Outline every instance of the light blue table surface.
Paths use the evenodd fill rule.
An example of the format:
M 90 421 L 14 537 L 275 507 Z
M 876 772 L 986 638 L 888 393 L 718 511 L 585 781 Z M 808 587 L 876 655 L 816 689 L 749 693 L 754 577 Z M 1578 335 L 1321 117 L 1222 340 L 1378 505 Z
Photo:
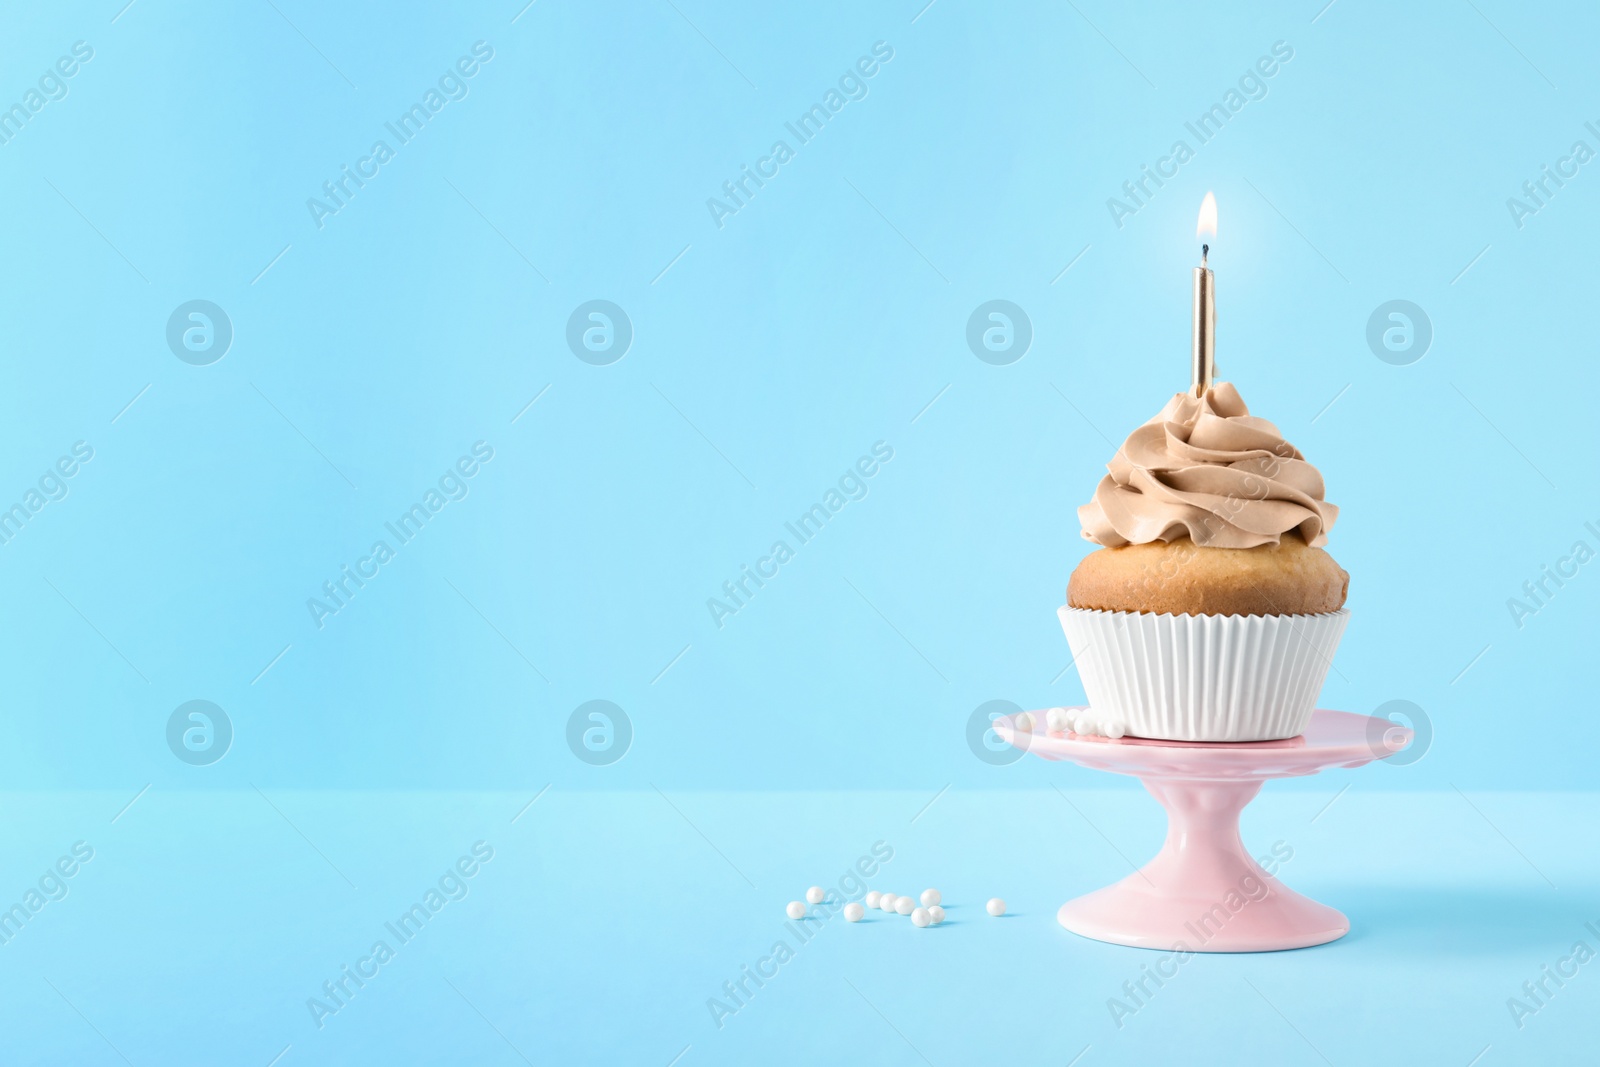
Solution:
M 0 878 L 9 902 L 81 840 L 94 854 L 0 951 L 0 1021 L 10 1062 L 64 1064 L 666 1063 L 1133 1064 L 1171 1059 L 1203 1064 L 1580 1063 L 1600 1004 L 1600 964 L 1568 962 L 1577 941 L 1600 949 L 1600 802 L 1591 794 L 1394 792 L 1368 787 L 1386 768 L 1330 772 L 1305 788 L 1268 787 L 1244 815 L 1244 837 L 1253 854 L 1292 851 L 1278 877 L 1349 915 L 1351 934 L 1327 946 L 1283 953 L 1190 957 L 1159 987 L 1145 975 L 1165 954 L 1086 941 L 1056 926 L 1061 901 L 1118 878 L 1157 849 L 1164 825 L 1157 805 L 1140 791 L 1096 789 L 1091 772 L 1042 765 L 1024 770 L 1030 789 L 997 791 L 750 793 L 549 791 L 537 793 L 239 791 L 201 795 L 151 790 L 137 800 L 111 793 L 4 795 L 8 831 Z M 869 884 L 909 895 L 936 885 L 947 900 L 947 923 L 925 930 L 875 911 L 861 924 L 810 919 L 803 942 L 782 913 L 812 883 L 832 888 L 873 847 L 893 852 Z M 493 852 L 424 923 L 390 930 L 473 847 Z M 1517 1025 L 1507 1001 L 1557 966 L 1577 973 Z M 339 1003 L 323 991 L 347 967 L 377 973 Z M 984 914 L 990 895 L 1008 900 L 1005 918 Z M 792 946 L 792 958 L 764 963 L 780 939 Z M 378 940 L 394 951 L 387 963 L 367 962 Z M 1123 984 L 1143 979 L 1149 995 L 1133 1001 Z M 746 975 L 759 966 L 775 975 L 757 987 Z M 743 982 L 748 995 L 733 1001 L 723 984 Z

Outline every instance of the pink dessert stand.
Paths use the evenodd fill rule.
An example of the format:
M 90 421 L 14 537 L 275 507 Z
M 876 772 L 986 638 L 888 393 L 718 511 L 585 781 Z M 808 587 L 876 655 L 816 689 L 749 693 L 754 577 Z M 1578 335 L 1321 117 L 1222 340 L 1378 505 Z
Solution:
M 993 728 L 1005 742 L 1050 760 L 1067 760 L 1090 768 L 1138 777 L 1168 813 L 1168 830 L 1162 850 L 1142 869 L 1114 884 L 1063 904 L 1056 915 L 1063 928 L 1091 939 L 1139 948 L 1215 952 L 1253 952 L 1301 948 L 1335 941 L 1350 930 L 1344 914 L 1290 890 L 1265 872 L 1245 850 L 1239 831 L 1239 815 L 1268 779 L 1310 775 L 1331 767 L 1358 767 L 1401 751 L 1412 740 L 1412 731 L 1386 720 L 1340 711 L 1316 710 L 1304 735 L 1286 740 L 1245 743 L 1182 742 L 1131 738 L 1116 739 L 1047 731 L 1045 711 L 1031 711 L 1032 730 L 1019 731 L 1015 715 L 996 718 Z

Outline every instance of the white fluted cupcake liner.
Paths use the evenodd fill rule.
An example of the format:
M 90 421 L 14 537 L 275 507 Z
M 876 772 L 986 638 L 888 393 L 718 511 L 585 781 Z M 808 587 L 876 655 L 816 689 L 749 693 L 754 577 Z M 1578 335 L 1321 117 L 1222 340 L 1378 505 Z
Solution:
M 1121 723 L 1129 735 L 1167 740 L 1233 742 L 1291 738 L 1304 732 L 1348 619 L 1348 610 L 1312 615 L 1168 615 L 1090 610 L 1063 606 L 1058 612 L 1092 710 L 1101 721 Z

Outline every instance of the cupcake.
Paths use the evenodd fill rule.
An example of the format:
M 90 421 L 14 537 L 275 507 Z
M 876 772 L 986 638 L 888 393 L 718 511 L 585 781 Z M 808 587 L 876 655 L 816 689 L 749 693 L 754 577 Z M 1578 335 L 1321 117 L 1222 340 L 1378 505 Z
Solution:
M 1233 385 L 1218 382 L 1201 397 L 1180 392 L 1152 419 L 1134 431 L 1114 457 L 1091 502 L 1078 509 L 1084 538 L 1100 546 L 1073 571 L 1060 617 L 1094 715 L 1134 736 L 1185 741 L 1257 741 L 1296 737 L 1306 728 L 1347 619 L 1348 575 L 1323 548 L 1339 509 L 1324 500 L 1323 478 L 1269 421 L 1251 415 Z

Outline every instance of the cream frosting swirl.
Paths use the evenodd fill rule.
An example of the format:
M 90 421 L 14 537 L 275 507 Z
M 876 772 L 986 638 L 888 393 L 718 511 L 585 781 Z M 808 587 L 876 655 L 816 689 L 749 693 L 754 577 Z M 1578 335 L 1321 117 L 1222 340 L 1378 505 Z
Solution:
M 1231 548 L 1277 545 L 1282 534 L 1295 529 L 1313 548 L 1325 544 L 1339 509 L 1323 499 L 1324 485 L 1321 475 L 1270 421 L 1250 415 L 1235 387 L 1220 381 L 1202 398 L 1179 392 L 1157 415 L 1134 431 L 1109 464 L 1092 501 L 1077 510 L 1085 539 L 1107 547 L 1191 538 L 1196 545 Z

